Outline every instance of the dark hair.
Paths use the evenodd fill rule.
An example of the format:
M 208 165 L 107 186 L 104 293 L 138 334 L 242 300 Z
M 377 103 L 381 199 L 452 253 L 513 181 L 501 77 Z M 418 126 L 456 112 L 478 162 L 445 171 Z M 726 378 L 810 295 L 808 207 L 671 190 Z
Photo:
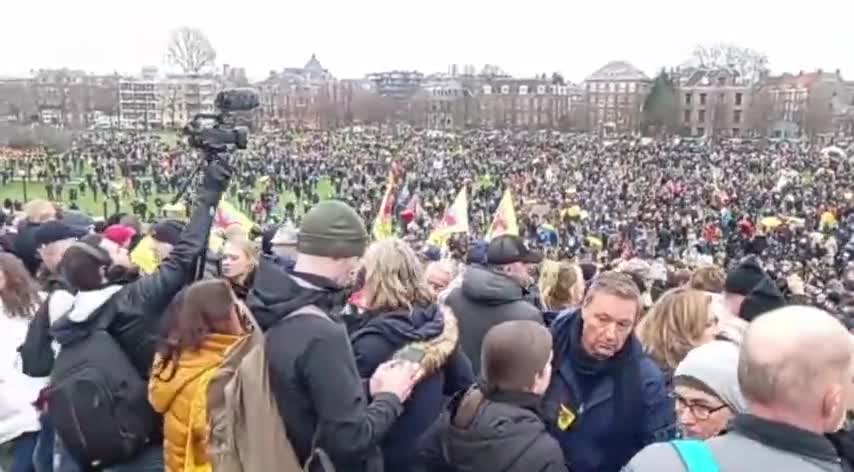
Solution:
M 534 382 L 537 374 L 541 372 L 548 362 L 552 349 L 552 338 L 550 332 L 540 323 L 524 320 L 502 322 L 489 330 L 483 339 L 481 354 L 481 373 L 488 389 L 494 390 L 519 392 L 527 390 Z
M 96 244 L 92 244 L 89 239 L 85 241 L 78 241 L 71 245 L 62 257 L 58 270 L 65 280 L 74 290 L 83 291 L 96 290 L 104 286 L 106 268 L 110 266 L 111 259 L 107 251 Z
M 116 284 L 123 285 L 135 281 L 140 278 L 141 274 L 139 268 L 135 266 L 129 267 L 113 264 L 111 260 L 110 266 L 106 268 L 105 274 L 105 278 L 108 284 Z M 105 238 L 100 234 L 90 234 L 81 238 L 80 241 L 87 243 L 92 246 L 101 248 L 101 243 Z
M 32 316 L 41 301 L 38 292 L 38 286 L 20 259 L 8 253 L 0 253 L 0 269 L 5 279 L 5 286 L 0 292 L 0 300 L 3 304 L 5 310 L 10 316 L 28 318 Z
M 200 349 L 206 335 L 223 332 L 225 324 L 229 320 L 236 298 L 227 282 L 221 279 L 210 279 L 197 282 L 182 290 L 173 300 L 167 310 L 161 334 L 161 338 L 157 351 L 161 359 L 155 367 L 157 377 L 164 381 L 169 381 L 175 374 L 179 357 L 185 351 L 196 351 Z M 160 375 L 171 365 L 171 371 L 165 379 Z

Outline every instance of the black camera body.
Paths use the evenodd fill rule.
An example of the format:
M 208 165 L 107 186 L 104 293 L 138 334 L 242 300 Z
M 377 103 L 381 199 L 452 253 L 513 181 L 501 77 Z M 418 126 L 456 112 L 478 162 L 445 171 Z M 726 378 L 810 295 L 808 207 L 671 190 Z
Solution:
M 216 114 L 207 114 L 203 113 L 195 115 L 183 130 L 188 137 L 189 144 L 193 147 L 207 151 L 209 157 L 225 151 L 232 145 L 239 149 L 246 149 L 248 142 L 248 131 L 246 127 L 236 125 L 235 114 L 249 112 L 259 107 L 259 99 L 256 91 L 250 88 L 235 88 L 220 91 L 215 100 L 215 106 L 220 112 Z M 211 121 L 211 125 L 205 124 Z

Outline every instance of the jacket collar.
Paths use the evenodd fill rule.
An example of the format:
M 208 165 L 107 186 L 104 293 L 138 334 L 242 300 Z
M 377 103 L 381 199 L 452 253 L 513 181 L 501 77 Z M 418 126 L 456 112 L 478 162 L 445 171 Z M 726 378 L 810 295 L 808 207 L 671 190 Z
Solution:
M 729 427 L 729 431 L 756 441 L 767 446 L 823 461 L 840 463 L 838 454 L 832 443 L 823 436 L 794 426 L 765 419 L 749 414 L 740 414 L 734 418 Z

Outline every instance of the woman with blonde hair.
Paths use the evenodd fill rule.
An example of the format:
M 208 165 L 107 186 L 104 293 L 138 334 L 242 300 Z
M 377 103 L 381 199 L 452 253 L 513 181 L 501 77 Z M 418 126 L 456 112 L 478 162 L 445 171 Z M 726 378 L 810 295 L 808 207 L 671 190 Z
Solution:
M 239 237 L 228 239 L 223 246 L 222 261 L 222 275 L 229 283 L 232 289 L 239 299 L 245 300 L 254 279 L 255 270 L 258 265 L 259 259 L 260 247 L 254 242 L 246 238 Z
M 474 380 L 470 362 L 458 347 L 458 331 L 456 319 L 450 309 L 438 306 L 426 278 L 422 264 L 414 250 L 398 239 L 388 239 L 372 243 L 363 258 L 364 283 L 361 289 L 362 303 L 365 309 L 357 323 L 350 326 L 350 338 L 361 378 L 370 378 L 380 364 L 395 358 L 399 358 L 419 362 L 425 369 L 424 377 L 414 389 L 393 429 L 387 434 L 382 446 L 385 470 L 405 472 L 412 470 L 417 466 L 418 440 L 440 413 L 446 396 L 452 395 L 471 386 Z
M 539 287 L 544 311 L 551 312 L 559 312 L 579 305 L 583 296 L 584 283 L 581 269 L 578 265 L 567 262 L 560 262 L 548 260 L 543 262 L 539 282 Z
M 680 287 L 666 292 L 653 306 L 637 327 L 637 335 L 645 350 L 659 366 L 669 379 L 678 365 L 692 349 L 714 340 L 719 331 L 717 316 L 712 308 L 712 298 L 708 293 L 684 287 Z

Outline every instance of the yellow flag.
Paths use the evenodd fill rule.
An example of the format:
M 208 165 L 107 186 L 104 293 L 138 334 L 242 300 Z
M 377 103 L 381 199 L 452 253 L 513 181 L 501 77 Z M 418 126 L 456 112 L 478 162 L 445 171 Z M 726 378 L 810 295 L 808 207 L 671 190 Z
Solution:
M 464 186 L 459 192 L 452 205 L 446 210 L 442 219 L 430 235 L 427 241 L 436 246 L 441 247 L 445 245 L 452 234 L 457 233 L 468 233 L 469 231 L 467 192 Z
M 154 239 L 149 235 L 142 238 L 130 254 L 130 258 L 132 263 L 140 268 L 141 271 L 145 274 L 150 274 L 157 270 L 159 264 L 154 247 Z
M 392 169 L 387 178 L 386 189 L 376 217 L 373 223 L 372 233 L 375 240 L 382 240 L 391 237 L 393 233 L 393 222 L 395 202 L 394 190 L 395 184 L 395 175 Z
M 508 188 L 504 193 L 495 214 L 491 225 L 486 236 L 486 240 L 488 241 L 498 236 L 505 235 L 510 235 L 519 236 L 519 230 L 511 192 Z

